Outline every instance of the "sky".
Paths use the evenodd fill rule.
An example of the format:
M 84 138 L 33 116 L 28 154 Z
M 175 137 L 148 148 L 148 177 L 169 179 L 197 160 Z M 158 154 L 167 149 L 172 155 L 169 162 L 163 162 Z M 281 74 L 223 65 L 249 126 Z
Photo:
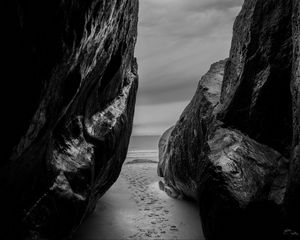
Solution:
M 133 135 L 161 135 L 166 129 L 175 124 L 184 108 L 190 101 L 196 90 L 197 84 L 202 75 L 207 72 L 211 64 L 229 56 L 233 24 L 234 20 L 241 8 L 243 0 L 140 0 L 139 24 L 138 29 L 138 39 L 135 54 L 138 60 L 139 70 L 139 87 L 135 112 L 134 122 Z

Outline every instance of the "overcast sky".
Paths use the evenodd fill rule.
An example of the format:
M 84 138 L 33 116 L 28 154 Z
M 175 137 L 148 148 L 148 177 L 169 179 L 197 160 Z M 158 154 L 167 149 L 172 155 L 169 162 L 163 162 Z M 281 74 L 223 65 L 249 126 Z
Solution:
M 229 56 L 233 22 L 241 7 L 243 0 L 140 0 L 139 26 L 138 33 L 138 40 L 136 48 L 136 56 L 138 59 L 140 81 L 134 123 L 133 135 L 161 135 L 166 129 L 177 121 L 182 111 L 192 97 L 196 89 L 197 84 L 202 75 L 206 73 L 212 63 L 225 58 Z

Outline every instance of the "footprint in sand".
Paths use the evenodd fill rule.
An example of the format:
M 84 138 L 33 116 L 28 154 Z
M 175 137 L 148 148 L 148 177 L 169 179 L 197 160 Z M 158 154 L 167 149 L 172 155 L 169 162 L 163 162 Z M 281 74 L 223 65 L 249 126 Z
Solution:
M 149 163 L 144 159 L 142 163 L 139 159 L 128 164 L 124 163 L 118 184 L 123 181 L 122 188 L 124 185 L 127 191 L 128 188 L 128 196 L 130 202 L 137 206 L 136 207 L 137 213 L 132 217 L 131 221 L 126 221 L 126 224 L 131 224 L 130 233 L 123 239 L 129 239 L 136 240 L 143 239 L 147 240 L 158 239 L 181 239 L 183 229 L 176 227 L 180 225 L 178 220 L 174 221 L 173 216 L 174 212 L 172 199 L 167 197 L 165 193 L 160 191 L 158 186 L 159 178 L 156 170 L 157 164 Z M 186 230 L 188 237 L 191 230 Z M 113 208 L 113 210 L 117 209 L 118 206 Z M 200 239 L 198 238 L 188 238 L 191 239 Z M 120 213 L 116 211 L 116 215 Z M 121 224 L 122 228 L 125 224 Z M 107 231 L 110 233 L 114 231 Z

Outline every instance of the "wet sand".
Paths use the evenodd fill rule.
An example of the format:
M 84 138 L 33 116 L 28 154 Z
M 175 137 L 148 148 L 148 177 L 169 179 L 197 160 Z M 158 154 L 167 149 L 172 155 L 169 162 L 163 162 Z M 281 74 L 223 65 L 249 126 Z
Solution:
M 140 159 L 127 159 L 123 167 L 120 177 L 112 187 L 99 201 L 94 213 L 85 222 L 75 235 L 74 240 L 130 239 L 191 239 L 204 240 L 199 214 L 198 210 L 195 203 L 189 201 L 172 199 L 159 189 L 158 184 L 159 178 L 156 172 L 157 162 L 152 160 Z

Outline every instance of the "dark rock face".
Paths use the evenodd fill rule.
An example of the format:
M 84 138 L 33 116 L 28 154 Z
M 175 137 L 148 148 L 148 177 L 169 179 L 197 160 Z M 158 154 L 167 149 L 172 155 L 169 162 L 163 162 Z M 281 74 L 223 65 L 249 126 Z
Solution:
M 221 97 L 221 102 L 223 106 L 223 111 L 219 114 L 221 119 L 228 125 L 239 129 L 246 133 L 254 139 L 260 142 L 268 145 L 288 156 L 292 140 L 293 131 L 292 126 L 292 112 L 290 84 L 292 77 L 292 27 L 291 23 L 292 7 L 292 0 L 285 1 L 281 0 L 274 4 L 274 1 L 245 1 L 243 8 L 235 22 L 230 58 L 226 67 Z
M 274 148 L 290 159 L 290 177 L 286 200 L 286 205 L 292 225 L 299 233 L 300 196 L 299 192 L 300 180 L 299 124 L 300 108 L 300 102 L 299 97 L 300 93 L 299 54 L 299 18 L 300 12 L 299 1 L 289 1 L 266 1 L 245 1 L 243 8 L 234 25 L 234 33 L 229 61 L 226 67 L 221 97 L 222 109 L 218 117 L 228 126 L 239 129 L 258 141 Z
M 221 61 L 213 65 L 208 73 L 203 77 L 199 83 L 197 91 L 191 102 L 184 111 L 176 125 L 165 132 L 160 141 L 160 162 L 158 168 L 159 175 L 165 179 L 160 187 L 173 197 L 186 196 L 198 200 L 204 233 L 207 239 L 239 239 L 243 231 L 252 240 L 265 234 L 259 228 L 264 221 L 270 221 L 274 216 L 269 215 L 270 208 L 275 208 L 275 214 L 280 214 L 279 206 L 283 201 L 287 179 L 287 160 L 278 152 L 251 139 L 239 131 L 222 127 L 222 123 L 216 120 L 215 116 L 218 111 L 218 104 L 220 97 L 222 78 L 226 61 Z M 258 219 L 253 218 L 255 206 L 259 208 L 255 213 L 259 215 Z M 269 238 L 272 229 L 264 229 Z M 262 218 L 266 213 L 269 217 Z M 252 230 L 255 225 L 257 231 Z M 256 220 L 255 224 L 250 222 Z M 262 225 L 266 228 L 266 224 Z
M 61 239 L 72 233 L 93 209 L 96 202 L 114 182 L 117 178 L 126 155 L 131 132 L 138 78 L 137 73 L 137 64 L 134 58 L 134 50 L 137 34 L 138 0 L 120 0 L 106 1 L 99 0 L 77 1 L 14 1 L 7 7 L 7 28 L 14 30 L 14 35 L 9 35 L 6 40 L 6 49 L 3 54 L 7 61 L 4 66 L 10 74 L 10 80 L 6 81 L 2 89 L 10 95 L 6 101 L 1 101 L 6 115 L 2 137 L 6 140 L 0 164 L 1 186 L 2 191 L 1 208 L 2 218 L 7 220 L 1 231 L 3 239 Z
M 293 23 L 293 37 L 292 37 L 294 45 L 293 46 L 293 76 L 291 84 L 291 89 L 293 104 L 293 126 L 294 128 L 292 153 L 291 157 L 290 170 L 290 175 L 286 198 L 286 206 L 288 214 L 292 227 L 300 233 L 300 222 L 299 218 L 300 214 L 300 153 L 300 1 L 294 0 L 293 3 L 293 13 L 292 17 Z
M 174 128 L 174 126 L 172 126 L 164 132 L 162 136 L 160 137 L 158 145 L 159 151 L 159 161 L 157 171 L 158 169 L 158 176 L 163 176 L 163 173 L 159 171 L 163 169 L 165 169 L 164 168 L 163 164 L 165 163 L 164 158 L 166 150 L 167 150 L 166 147 L 169 140 L 170 135 L 172 132 Z
M 299 16 L 300 12 L 299 1 L 285 0 L 250 1 L 246 0 L 241 11 L 234 24 L 234 31 L 230 56 L 225 65 L 224 77 L 215 83 L 213 75 L 207 74 L 207 81 L 201 80 L 196 93 L 191 102 L 184 111 L 173 129 L 166 133 L 167 137 L 160 142 L 160 162 L 158 172 L 164 179 L 165 189 L 174 196 L 183 195 L 198 199 L 204 232 L 207 239 L 280 239 L 298 235 L 299 229 L 300 189 L 299 114 L 300 108 L 299 43 Z M 213 88 L 222 93 L 212 95 Z
M 168 130 L 162 137 L 160 141 L 160 161 L 158 167 L 159 176 L 164 177 L 165 185 L 172 189 L 173 196 L 177 195 L 178 196 L 183 195 L 193 197 L 197 197 L 195 196 L 197 189 L 197 180 L 199 176 L 199 170 L 203 169 L 202 162 L 197 160 L 204 155 L 204 149 L 207 148 L 206 137 L 208 133 L 208 123 L 212 121 L 212 113 L 217 103 L 219 98 L 225 63 L 227 61 L 221 61 L 212 65 L 210 70 L 200 81 L 196 93 L 189 105 L 185 109 L 175 127 Z M 167 138 L 167 142 L 163 139 Z
M 253 140 L 236 130 L 218 127 L 208 139 L 209 151 L 206 152 L 206 156 L 201 159 L 203 168 L 200 172 L 197 184 L 198 188 L 197 198 L 199 203 L 201 218 L 203 222 L 203 228 L 207 239 L 220 239 L 225 237 L 232 239 L 247 239 L 278 239 L 282 232 L 283 224 L 280 208 L 283 202 L 287 177 L 288 161 L 277 152 L 272 149 Z

